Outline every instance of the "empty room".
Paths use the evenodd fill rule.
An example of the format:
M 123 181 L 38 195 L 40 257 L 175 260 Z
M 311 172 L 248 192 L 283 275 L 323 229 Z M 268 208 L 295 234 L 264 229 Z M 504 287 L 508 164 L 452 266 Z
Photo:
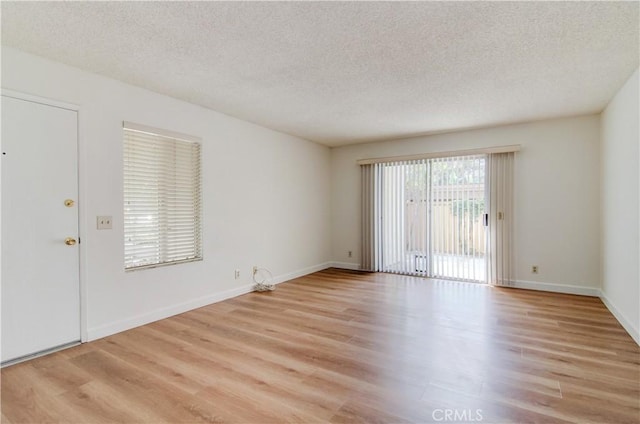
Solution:
M 0 423 L 37 423 L 640 423 L 640 2 L 33 2 L 1 1 L 1 362 Z

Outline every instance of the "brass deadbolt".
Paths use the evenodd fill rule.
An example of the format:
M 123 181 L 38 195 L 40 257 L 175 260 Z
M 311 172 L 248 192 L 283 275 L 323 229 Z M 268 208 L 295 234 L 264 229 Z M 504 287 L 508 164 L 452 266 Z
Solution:
M 72 207 L 74 204 L 75 203 L 74 200 L 70 199 L 66 199 L 64 202 L 64 205 L 67 207 Z

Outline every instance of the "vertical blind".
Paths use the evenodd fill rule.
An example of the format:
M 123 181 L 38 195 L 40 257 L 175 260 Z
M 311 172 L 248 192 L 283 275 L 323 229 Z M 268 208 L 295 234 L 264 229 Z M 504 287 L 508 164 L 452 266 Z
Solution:
M 362 184 L 361 190 L 362 196 L 361 210 L 362 210 L 361 230 L 362 234 L 361 243 L 361 261 L 360 268 L 364 270 L 374 271 L 378 271 L 381 260 L 381 244 L 379 240 L 379 229 L 380 209 L 381 203 L 379 198 L 380 176 L 381 164 L 372 164 L 361 167 L 362 176 L 361 180 Z
M 464 280 L 485 281 L 485 231 L 483 223 L 485 190 L 484 186 L 485 168 L 485 155 L 473 156 L 451 157 L 401 161 L 378 164 L 380 176 L 378 195 L 380 199 L 379 230 L 373 232 L 379 234 L 379 271 Z
M 493 154 L 489 156 L 488 170 L 490 183 L 487 188 L 489 201 L 489 226 L 490 230 L 488 245 L 488 283 L 495 285 L 511 286 L 514 278 L 514 267 L 513 262 L 514 252 L 513 235 L 514 215 L 513 211 L 514 175 L 514 163 L 515 155 L 512 151 L 507 153 Z
M 486 155 L 437 158 L 430 160 L 430 216 L 429 225 L 431 234 L 432 254 L 431 268 L 429 274 L 434 277 L 476 281 L 486 281 L 486 228 L 484 224 L 485 207 Z
M 511 271 L 511 226 L 502 218 L 513 215 L 510 208 L 511 196 L 506 193 L 512 185 L 513 153 L 497 153 L 447 157 L 438 157 L 363 164 L 361 168 L 362 178 L 362 269 L 432 277 L 497 283 L 496 276 L 506 277 Z M 510 165 L 503 164 L 503 157 L 511 157 Z
M 202 259 L 201 222 L 201 195 L 200 142 L 188 136 L 181 138 L 162 131 L 125 123 L 124 128 L 124 203 L 125 269 L 129 270 L 196 260 Z

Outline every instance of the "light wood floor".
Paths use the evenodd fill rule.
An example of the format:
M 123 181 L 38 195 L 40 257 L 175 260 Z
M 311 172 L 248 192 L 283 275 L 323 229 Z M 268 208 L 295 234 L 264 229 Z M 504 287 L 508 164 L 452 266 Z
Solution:
M 75 423 L 153 423 L 210 422 L 222 423 L 341 422 L 391 423 L 411 422 L 556 423 L 638 423 L 640 419 L 640 349 L 598 299 L 390 275 L 327 270 L 279 285 L 273 293 L 253 293 L 1 370 L 2 379 L 2 423 L 70 422 Z

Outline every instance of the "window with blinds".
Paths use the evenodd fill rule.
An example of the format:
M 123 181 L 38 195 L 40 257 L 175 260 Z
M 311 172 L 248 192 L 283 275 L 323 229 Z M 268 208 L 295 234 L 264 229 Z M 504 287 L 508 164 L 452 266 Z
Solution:
M 363 247 L 363 269 L 395 273 L 461 280 L 486 281 L 486 242 L 484 221 L 485 209 L 485 194 L 486 154 L 396 161 L 363 165 L 362 171 L 364 200 L 363 207 L 363 237 L 366 241 Z
M 361 159 L 361 186 L 362 236 L 360 269 L 449 279 L 488 282 L 493 285 L 514 286 L 514 261 L 513 238 L 514 212 L 513 207 L 515 152 L 520 150 L 519 144 L 461 151 L 429 153 L 393 158 Z
M 201 200 L 200 139 L 124 122 L 124 244 L 125 270 L 131 270 L 194 261 L 202 259 L 201 221 Z

